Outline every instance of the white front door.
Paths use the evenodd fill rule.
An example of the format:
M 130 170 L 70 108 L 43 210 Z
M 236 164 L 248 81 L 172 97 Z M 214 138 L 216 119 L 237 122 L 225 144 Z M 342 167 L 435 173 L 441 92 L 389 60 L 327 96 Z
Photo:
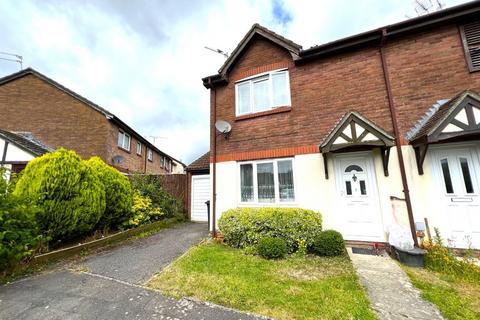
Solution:
M 336 157 L 335 162 L 337 190 L 339 198 L 338 212 L 335 213 L 338 218 L 340 223 L 339 228 L 345 239 L 349 240 L 372 241 L 384 241 L 382 234 L 382 227 L 378 199 L 378 192 L 377 188 L 373 161 L 370 153 L 364 153 L 362 154 L 350 154 L 340 155 Z
M 210 199 L 210 175 L 192 175 L 191 196 L 191 221 L 208 221 L 208 211 L 207 206 L 205 202 Z
M 475 147 L 457 148 L 453 149 L 447 147 L 436 150 L 434 159 L 437 176 L 437 189 L 439 197 L 443 203 L 443 218 L 444 222 L 440 230 L 441 233 L 446 240 L 449 240 L 454 247 L 465 248 L 471 246 L 475 248 L 480 248 L 480 185 L 479 180 L 480 168 L 477 149 Z

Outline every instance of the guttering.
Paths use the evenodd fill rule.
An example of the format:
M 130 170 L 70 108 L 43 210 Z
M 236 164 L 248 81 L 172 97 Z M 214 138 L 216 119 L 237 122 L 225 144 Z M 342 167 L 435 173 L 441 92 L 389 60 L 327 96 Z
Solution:
M 213 167 L 212 174 L 213 178 L 212 187 L 212 214 L 211 212 L 212 217 L 211 222 L 212 220 L 212 235 L 214 239 L 216 236 L 216 143 L 216 139 L 217 135 L 215 129 L 216 131 L 214 124 L 216 120 L 216 89 L 212 85 L 211 90 L 211 108 L 213 108 L 213 117 L 211 125 L 211 133 L 213 136 L 213 149 L 212 156 Z M 210 82 L 211 85 L 211 79 Z
M 407 209 L 410 227 L 415 246 L 418 247 L 418 242 L 416 234 L 415 226 L 411 201 L 405 167 L 400 139 L 400 133 L 398 128 L 398 124 L 391 86 L 389 75 L 387 60 L 386 59 L 384 46 L 386 41 L 387 32 L 386 28 L 382 30 L 382 35 L 379 49 L 380 53 L 382 68 L 387 94 L 393 129 L 394 130 L 395 142 L 399 164 L 403 188 Z

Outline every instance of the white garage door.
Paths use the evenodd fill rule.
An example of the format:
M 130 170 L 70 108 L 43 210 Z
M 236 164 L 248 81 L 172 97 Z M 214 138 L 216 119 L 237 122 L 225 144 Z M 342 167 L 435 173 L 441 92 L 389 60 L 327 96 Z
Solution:
M 210 175 L 192 175 L 191 206 L 191 221 L 208 221 L 207 209 L 207 205 L 204 203 L 208 200 L 210 200 Z

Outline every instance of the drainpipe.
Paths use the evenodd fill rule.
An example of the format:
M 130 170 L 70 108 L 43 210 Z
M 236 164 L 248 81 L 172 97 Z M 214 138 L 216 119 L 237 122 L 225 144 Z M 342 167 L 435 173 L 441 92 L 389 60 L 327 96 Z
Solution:
M 413 213 L 407 179 L 405 167 L 402 150 L 401 149 L 400 136 L 396 114 L 391 87 L 389 76 L 388 67 L 386 59 L 384 46 L 386 41 L 386 30 L 385 28 L 381 30 L 382 32 L 380 48 L 380 53 L 383 73 L 384 77 L 392 123 L 395 138 L 395 142 L 399 163 L 402 182 L 409 220 L 412 237 L 414 241 L 415 246 L 418 247 L 418 242 L 416 234 Z
M 217 136 L 214 125 L 213 126 L 211 122 L 211 135 L 213 132 L 213 168 L 212 197 L 212 235 L 215 239 L 216 235 L 216 144 Z M 210 78 L 211 90 L 211 107 L 213 108 L 213 124 L 216 122 L 216 90 L 211 83 L 211 79 Z

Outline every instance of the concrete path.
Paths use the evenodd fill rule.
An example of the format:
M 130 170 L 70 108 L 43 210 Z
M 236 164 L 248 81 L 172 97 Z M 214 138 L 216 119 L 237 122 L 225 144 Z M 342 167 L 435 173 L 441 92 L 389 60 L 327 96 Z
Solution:
M 411 283 L 408 277 L 394 260 L 387 256 L 380 256 L 353 254 L 350 248 L 348 248 L 349 255 L 362 283 L 366 288 L 370 299 L 372 308 L 376 311 L 380 319 L 407 319 L 430 320 L 443 319 L 437 307 L 421 298 L 420 293 Z
M 81 263 L 65 269 L 56 270 L 0 286 L 0 319 L 4 320 L 13 319 L 17 320 L 26 319 L 103 319 L 107 320 L 128 319 L 213 319 L 239 319 L 246 320 L 259 318 L 214 305 L 183 299 L 179 301 L 165 297 L 157 291 L 153 291 L 141 286 L 149 278 L 207 235 L 207 228 L 205 224 L 189 223 L 163 230 L 150 237 L 133 241 L 125 245 L 100 254 L 89 257 Z

